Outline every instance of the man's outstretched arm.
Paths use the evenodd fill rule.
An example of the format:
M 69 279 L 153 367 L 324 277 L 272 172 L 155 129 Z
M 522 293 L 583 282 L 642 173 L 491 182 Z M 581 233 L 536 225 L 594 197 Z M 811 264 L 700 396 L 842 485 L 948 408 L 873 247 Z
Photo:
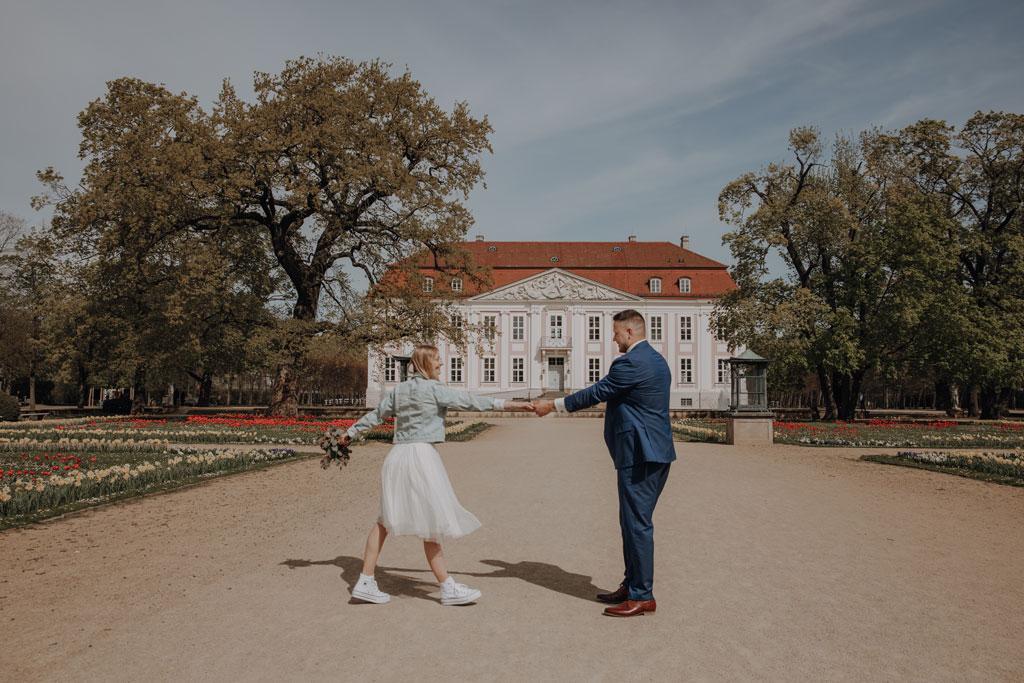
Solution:
M 553 400 L 549 399 L 541 399 L 534 401 L 534 412 L 541 417 L 556 410 L 560 412 L 574 412 L 606 401 L 630 389 L 635 383 L 635 369 L 629 359 L 624 356 L 613 362 L 607 375 L 592 386 L 574 393 L 568 397 Z

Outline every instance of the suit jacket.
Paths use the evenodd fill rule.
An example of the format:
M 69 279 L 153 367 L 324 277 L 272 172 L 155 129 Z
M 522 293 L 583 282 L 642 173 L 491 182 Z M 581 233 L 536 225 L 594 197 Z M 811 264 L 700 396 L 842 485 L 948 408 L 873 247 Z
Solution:
M 635 345 L 631 350 L 613 361 L 606 376 L 591 386 L 567 396 L 564 401 L 567 412 L 574 412 L 603 402 L 607 403 L 604 438 L 617 470 L 646 462 L 670 463 L 676 460 L 669 415 L 669 394 L 672 375 L 663 356 L 643 340 Z

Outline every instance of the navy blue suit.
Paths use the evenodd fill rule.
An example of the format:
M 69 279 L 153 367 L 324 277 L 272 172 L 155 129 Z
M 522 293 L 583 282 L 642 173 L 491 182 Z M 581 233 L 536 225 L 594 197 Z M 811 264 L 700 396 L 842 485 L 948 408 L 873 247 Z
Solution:
M 564 406 L 569 413 L 603 402 L 607 404 L 604 432 L 605 441 L 617 470 L 625 575 L 623 585 L 628 586 L 631 600 L 653 600 L 653 512 L 668 475 L 670 463 L 676 460 L 669 415 L 669 396 L 671 373 L 664 358 L 644 340 L 613 362 L 607 375 L 594 385 L 565 397 Z

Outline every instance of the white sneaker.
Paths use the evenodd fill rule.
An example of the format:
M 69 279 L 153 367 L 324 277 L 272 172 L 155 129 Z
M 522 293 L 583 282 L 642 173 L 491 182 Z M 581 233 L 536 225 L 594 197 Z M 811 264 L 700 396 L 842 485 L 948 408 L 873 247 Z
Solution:
M 379 590 L 375 579 L 371 578 L 361 578 L 351 592 L 352 597 L 361 600 L 372 603 L 387 603 L 390 599 L 390 595 Z
M 441 603 L 444 605 L 458 605 L 470 603 L 480 598 L 482 594 L 481 591 L 469 588 L 463 584 L 456 583 L 450 580 L 441 584 Z

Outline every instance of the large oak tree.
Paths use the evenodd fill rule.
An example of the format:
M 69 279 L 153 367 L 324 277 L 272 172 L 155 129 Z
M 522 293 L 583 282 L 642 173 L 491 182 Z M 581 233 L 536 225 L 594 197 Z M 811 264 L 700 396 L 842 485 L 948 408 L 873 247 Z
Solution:
M 310 337 L 325 331 L 322 303 L 328 296 L 350 328 L 370 329 L 377 321 L 356 302 L 358 286 L 341 266 L 363 274 L 370 287 L 405 319 L 401 312 L 425 313 L 423 303 L 412 295 L 419 278 L 411 267 L 406 277 L 383 279 L 391 264 L 411 264 L 410 254 L 425 251 L 452 272 L 476 273 L 458 246 L 473 221 L 463 202 L 483 176 L 478 156 L 489 149 L 490 123 L 471 116 L 466 102 L 456 102 L 449 112 L 438 106 L 408 72 L 395 75 L 385 62 L 356 63 L 336 56 L 290 60 L 280 74 L 256 73 L 253 102 L 244 102 L 227 81 L 211 113 L 203 112 L 195 98 L 130 78 L 109 82 L 106 96 L 92 103 L 79 117 L 84 139 L 81 154 L 88 161 L 79 189 L 62 190 L 60 175 L 48 169 L 40 176 L 58 198 L 56 225 L 89 249 L 101 245 L 126 257 L 167 248 L 187 234 L 206 234 L 268 254 L 289 282 L 292 323 L 282 330 L 272 412 L 290 414 L 297 412 L 296 366 Z M 397 337 L 409 331 L 384 325 Z
M 838 138 L 829 155 L 816 129 L 805 128 L 793 130 L 789 140 L 795 163 L 770 165 L 756 173 L 748 173 L 724 187 L 719 198 L 720 216 L 736 229 L 724 236 L 736 262 L 732 272 L 739 288 L 724 296 L 713 318 L 721 336 L 736 344 L 746 344 L 778 360 L 773 375 L 784 381 L 812 372 L 817 375 L 825 401 L 826 419 L 852 419 L 863 378 L 869 369 L 892 375 L 919 358 L 921 341 L 930 329 L 927 324 L 941 303 L 942 286 L 934 275 L 947 269 L 953 255 L 945 235 L 949 231 L 937 201 L 905 180 L 873 130 L 856 139 Z M 781 275 L 771 273 L 769 255 L 785 267 Z

